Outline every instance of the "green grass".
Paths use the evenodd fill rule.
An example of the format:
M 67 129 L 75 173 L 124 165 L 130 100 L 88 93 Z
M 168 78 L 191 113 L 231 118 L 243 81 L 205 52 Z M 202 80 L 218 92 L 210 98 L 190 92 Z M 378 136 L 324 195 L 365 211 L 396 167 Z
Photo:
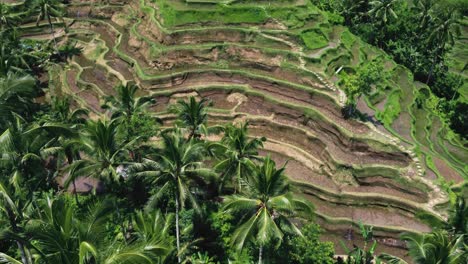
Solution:
M 218 5 L 209 9 L 196 9 L 180 10 L 175 8 L 168 0 L 156 0 L 156 2 L 160 8 L 160 13 L 163 18 L 165 26 L 170 27 L 181 25 L 197 23 L 204 23 L 209 22 L 225 24 L 254 23 L 264 23 L 268 17 L 266 10 L 260 7 L 254 8 L 251 7 L 247 8 L 242 8 Z
M 346 30 L 342 32 L 341 36 L 341 40 L 343 44 L 344 44 L 347 49 L 351 49 L 354 44 L 357 40 L 357 37 L 350 32 L 349 30 Z
M 227 4 L 206 4 L 215 2 L 217 0 L 206 0 L 191 2 L 189 4 L 180 1 L 154 0 L 159 7 L 159 13 L 162 17 L 166 27 L 205 23 L 228 24 L 239 24 L 243 23 L 258 24 L 265 23 L 268 19 L 273 18 L 282 22 L 290 28 L 298 28 L 305 25 L 307 21 L 320 14 L 319 10 L 314 6 L 307 2 L 302 5 L 297 5 L 292 1 L 264 1 L 260 3 L 256 2 L 243 2 L 239 4 L 225 5 Z
M 309 30 L 300 34 L 300 36 L 306 47 L 311 50 L 322 48 L 327 46 L 328 44 L 328 39 L 324 34 L 324 33 L 319 30 Z

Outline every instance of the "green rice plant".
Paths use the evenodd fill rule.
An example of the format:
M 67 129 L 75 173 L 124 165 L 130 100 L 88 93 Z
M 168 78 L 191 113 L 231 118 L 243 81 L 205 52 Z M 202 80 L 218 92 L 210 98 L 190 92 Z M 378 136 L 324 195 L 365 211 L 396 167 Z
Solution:
M 322 48 L 328 45 L 328 39 L 325 35 L 324 33 L 319 30 L 308 30 L 300 34 L 302 40 L 304 44 L 308 49 L 312 50 L 320 48 Z

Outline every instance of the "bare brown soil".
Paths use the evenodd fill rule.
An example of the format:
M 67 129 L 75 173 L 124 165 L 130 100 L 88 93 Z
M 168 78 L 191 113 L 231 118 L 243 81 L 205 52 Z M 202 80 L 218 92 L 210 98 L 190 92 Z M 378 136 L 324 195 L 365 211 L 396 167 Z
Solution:
M 461 176 L 455 171 L 446 164 L 446 162 L 439 158 L 435 157 L 434 156 L 433 160 L 436 167 L 439 171 L 442 176 L 449 182 L 459 183 L 464 181 L 463 177 Z
M 400 135 L 405 139 L 411 142 L 412 141 L 411 132 L 411 119 L 410 115 L 406 112 L 401 112 L 399 116 L 392 124 L 392 128 Z
M 364 207 L 349 206 L 344 200 L 342 204 L 336 204 L 321 199 L 312 195 L 306 195 L 306 198 L 314 204 L 316 210 L 321 213 L 333 217 L 342 217 L 350 219 L 356 222 L 360 220 L 366 224 L 378 226 L 399 227 L 403 227 L 420 232 L 429 232 L 430 228 L 426 225 L 421 223 L 412 216 L 403 214 L 398 210 L 390 208 L 384 209 L 367 205 Z

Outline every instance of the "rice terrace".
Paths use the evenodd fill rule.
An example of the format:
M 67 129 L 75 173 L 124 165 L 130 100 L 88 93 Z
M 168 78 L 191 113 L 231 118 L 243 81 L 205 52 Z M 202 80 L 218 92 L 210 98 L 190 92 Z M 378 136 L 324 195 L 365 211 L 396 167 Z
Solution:
M 461 0 L 378 0 L 374 1 L 322 0 L 0 0 L 0 151 L 0 263 L 28 264 L 157 263 L 336 263 L 363 264 L 377 263 L 468 264 L 468 140 L 468 17 L 468 2 Z

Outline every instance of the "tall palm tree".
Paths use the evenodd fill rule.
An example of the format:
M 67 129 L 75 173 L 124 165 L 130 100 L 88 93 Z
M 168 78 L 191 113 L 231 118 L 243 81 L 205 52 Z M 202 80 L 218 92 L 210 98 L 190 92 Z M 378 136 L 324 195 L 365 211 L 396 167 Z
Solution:
M 134 135 L 136 131 L 132 131 L 132 127 L 129 126 L 133 116 L 145 113 L 151 105 L 153 105 L 157 102 L 150 96 L 142 96 L 138 97 L 137 94 L 139 87 L 132 83 L 128 83 L 125 85 L 121 84 L 116 87 L 117 92 L 117 96 L 109 96 L 105 98 L 105 102 L 102 106 L 103 109 L 108 109 L 112 114 L 111 119 L 115 120 L 123 125 L 126 140 L 130 142 L 130 137 Z
M 79 108 L 72 109 L 71 104 L 71 97 L 66 97 L 60 96 L 62 97 L 53 97 L 51 101 L 51 112 L 50 121 L 53 121 L 71 126 L 73 128 L 78 128 L 85 124 L 89 112 L 87 109 Z
M 386 25 L 388 21 L 388 16 L 392 17 L 396 19 L 398 17 L 397 16 L 394 10 L 394 5 L 400 0 L 375 0 L 370 2 L 371 8 L 372 9 L 368 12 L 377 22 L 378 20 L 381 25 Z
M 2 164 L 6 171 L 10 172 L 9 182 L 18 190 L 22 190 L 22 185 L 28 182 L 36 187 L 30 191 L 31 193 L 44 184 L 49 184 L 52 179 L 50 172 L 45 171 L 46 158 L 59 152 L 62 148 L 54 145 L 50 138 L 41 131 L 33 127 L 28 127 L 25 120 L 19 116 L 15 114 L 15 122 L 11 122 L 10 127 L 3 132 L 0 136 L 0 150 L 2 154 Z M 48 177 L 43 177 L 44 173 Z
M 354 19 L 361 16 L 363 9 L 366 5 L 368 1 L 360 0 L 344 0 L 342 1 L 337 1 L 338 6 L 340 14 L 344 17 L 346 25 L 351 26 Z
M 194 97 L 190 97 L 188 101 L 180 100 L 170 109 L 178 115 L 178 118 L 182 126 L 187 128 L 189 133 L 187 141 L 193 138 L 198 139 L 201 137 L 202 133 L 207 131 L 206 127 L 207 119 L 208 119 L 207 106 L 208 100 L 204 98 L 198 101 Z
M 36 26 L 39 26 L 40 21 L 46 18 L 49 25 L 52 37 L 52 38 L 54 42 L 55 48 L 57 51 L 57 45 L 54 34 L 54 30 L 52 20 L 52 18 L 62 18 L 64 14 L 64 7 L 62 3 L 58 0 L 36 0 L 34 3 L 35 9 L 36 7 L 37 13 Z
M 415 0 L 414 3 L 414 8 L 418 14 L 419 16 L 419 28 L 421 29 L 425 29 L 432 20 L 433 20 L 432 11 L 436 1 L 434 0 Z
M 136 113 L 146 110 L 150 105 L 155 103 L 155 99 L 150 96 L 145 96 L 137 97 L 137 93 L 139 88 L 136 84 L 130 83 L 125 84 L 127 85 L 120 84 L 115 88 L 117 92 L 117 96 L 108 96 L 105 98 L 105 102 L 102 107 L 111 111 L 112 115 L 112 119 L 120 119 L 123 121 L 128 120 Z
M 148 203 L 148 208 L 152 208 L 159 200 L 163 195 L 169 191 L 174 197 L 175 207 L 175 217 L 176 239 L 178 263 L 181 263 L 180 231 L 179 226 L 179 216 L 180 210 L 184 209 L 187 200 L 191 203 L 193 208 L 198 209 L 198 205 L 194 194 L 196 185 L 203 181 L 203 176 L 210 175 L 210 171 L 201 167 L 204 158 L 205 148 L 204 144 L 200 142 L 194 142 L 192 139 L 188 141 L 184 140 L 181 131 L 177 129 L 173 132 L 162 134 L 163 147 L 157 152 L 155 160 L 145 159 L 142 163 L 133 165 L 132 170 L 136 171 L 135 176 L 149 178 L 154 185 L 158 187 Z
M 86 123 L 86 119 L 88 116 L 88 110 L 80 108 L 72 109 L 71 106 L 69 97 L 60 98 L 58 97 L 53 97 L 51 101 L 51 109 L 47 115 L 42 116 L 40 122 L 45 122 L 36 128 L 46 130 L 62 149 L 61 153 L 57 157 L 58 159 L 57 164 L 62 164 L 64 160 L 69 166 L 76 160 L 80 160 L 80 155 L 79 151 L 81 144 L 79 133 Z M 79 204 L 75 181 L 74 177 L 72 181 L 73 187 L 73 191 L 77 204 Z M 67 128 L 62 130 L 54 129 L 52 130 L 48 128 L 53 124 Z
M 2 2 L 0 2 L 0 32 L 4 31 L 4 30 L 13 28 L 19 20 L 20 18 L 19 14 L 14 12 L 11 7 L 6 4 Z
M 221 173 L 221 182 L 219 186 L 220 191 L 223 189 L 226 183 L 234 178 L 237 179 L 237 186 L 235 190 L 241 192 L 241 180 L 243 176 L 251 175 L 253 171 L 254 165 L 253 161 L 260 159 L 258 155 L 258 149 L 263 147 L 263 143 L 267 138 L 254 138 L 250 139 L 248 135 L 248 123 L 244 123 L 238 127 L 230 124 L 225 127 L 224 131 L 224 135 L 220 142 L 215 144 L 219 146 L 220 158 L 219 162 L 215 165 L 214 169 Z
M 368 11 L 368 15 L 373 19 L 373 22 L 379 29 L 381 36 L 377 38 L 377 44 L 381 47 L 385 38 L 385 31 L 388 20 L 391 18 L 397 19 L 397 15 L 394 10 L 394 5 L 401 0 L 374 0 L 369 3 L 371 7 L 370 11 Z
M 82 135 L 79 142 L 81 149 L 85 155 L 84 159 L 76 160 L 68 169 L 70 174 L 64 184 L 66 188 L 77 177 L 81 176 L 99 178 L 109 184 L 117 184 L 121 177 L 121 176 L 116 170 L 117 166 L 121 165 L 125 158 L 123 154 L 129 150 L 127 148 L 130 143 L 119 142 L 117 139 L 118 127 L 118 123 L 114 121 L 104 121 L 98 120 L 88 122 L 82 132 Z
M 458 195 L 450 210 L 450 214 L 447 222 L 445 226 L 445 229 L 452 234 L 458 236 L 464 235 L 465 243 L 468 243 L 468 207 L 465 198 L 460 195 Z
M 434 20 L 435 25 L 432 29 L 428 39 L 428 43 L 430 47 L 434 47 L 434 55 L 432 59 L 432 63 L 429 71 L 426 83 L 430 83 L 434 69 L 435 66 L 442 61 L 444 52 L 450 47 L 454 45 L 456 38 L 461 34 L 459 21 L 460 15 L 458 11 L 454 9 L 445 9 L 441 8 L 437 13 Z
M 0 231 L 0 240 L 11 240 L 16 242 L 21 258 L 23 264 L 33 264 L 27 241 L 20 235 L 23 231 L 24 211 L 28 204 L 19 193 L 13 190 L 8 190 L 7 185 L 5 185 L 0 182 L 0 223 L 2 227 Z M 4 258 L 8 258 L 8 256 L 0 256 L 0 261 Z M 2 221 L 5 219 L 6 217 L 6 221 Z
M 435 18 L 435 26 L 431 33 L 429 37 L 429 42 L 434 44 L 434 46 L 443 51 L 449 46 L 453 45 L 457 36 L 460 35 L 460 26 L 459 22 L 460 16 L 459 12 L 456 10 L 442 10 L 438 12 Z
M 262 263 L 262 254 L 264 246 L 274 243 L 278 246 L 281 244 L 284 232 L 302 235 L 300 231 L 291 220 L 295 217 L 308 218 L 312 217 L 313 207 L 309 202 L 293 195 L 291 188 L 284 173 L 285 167 L 277 169 L 274 161 L 267 157 L 262 164 L 255 167 L 254 174 L 245 177 L 247 185 L 242 193 L 225 197 L 223 209 L 227 213 L 242 212 L 242 222 L 233 235 L 231 244 L 241 251 L 247 242 L 255 242 L 259 247 L 259 263 Z

